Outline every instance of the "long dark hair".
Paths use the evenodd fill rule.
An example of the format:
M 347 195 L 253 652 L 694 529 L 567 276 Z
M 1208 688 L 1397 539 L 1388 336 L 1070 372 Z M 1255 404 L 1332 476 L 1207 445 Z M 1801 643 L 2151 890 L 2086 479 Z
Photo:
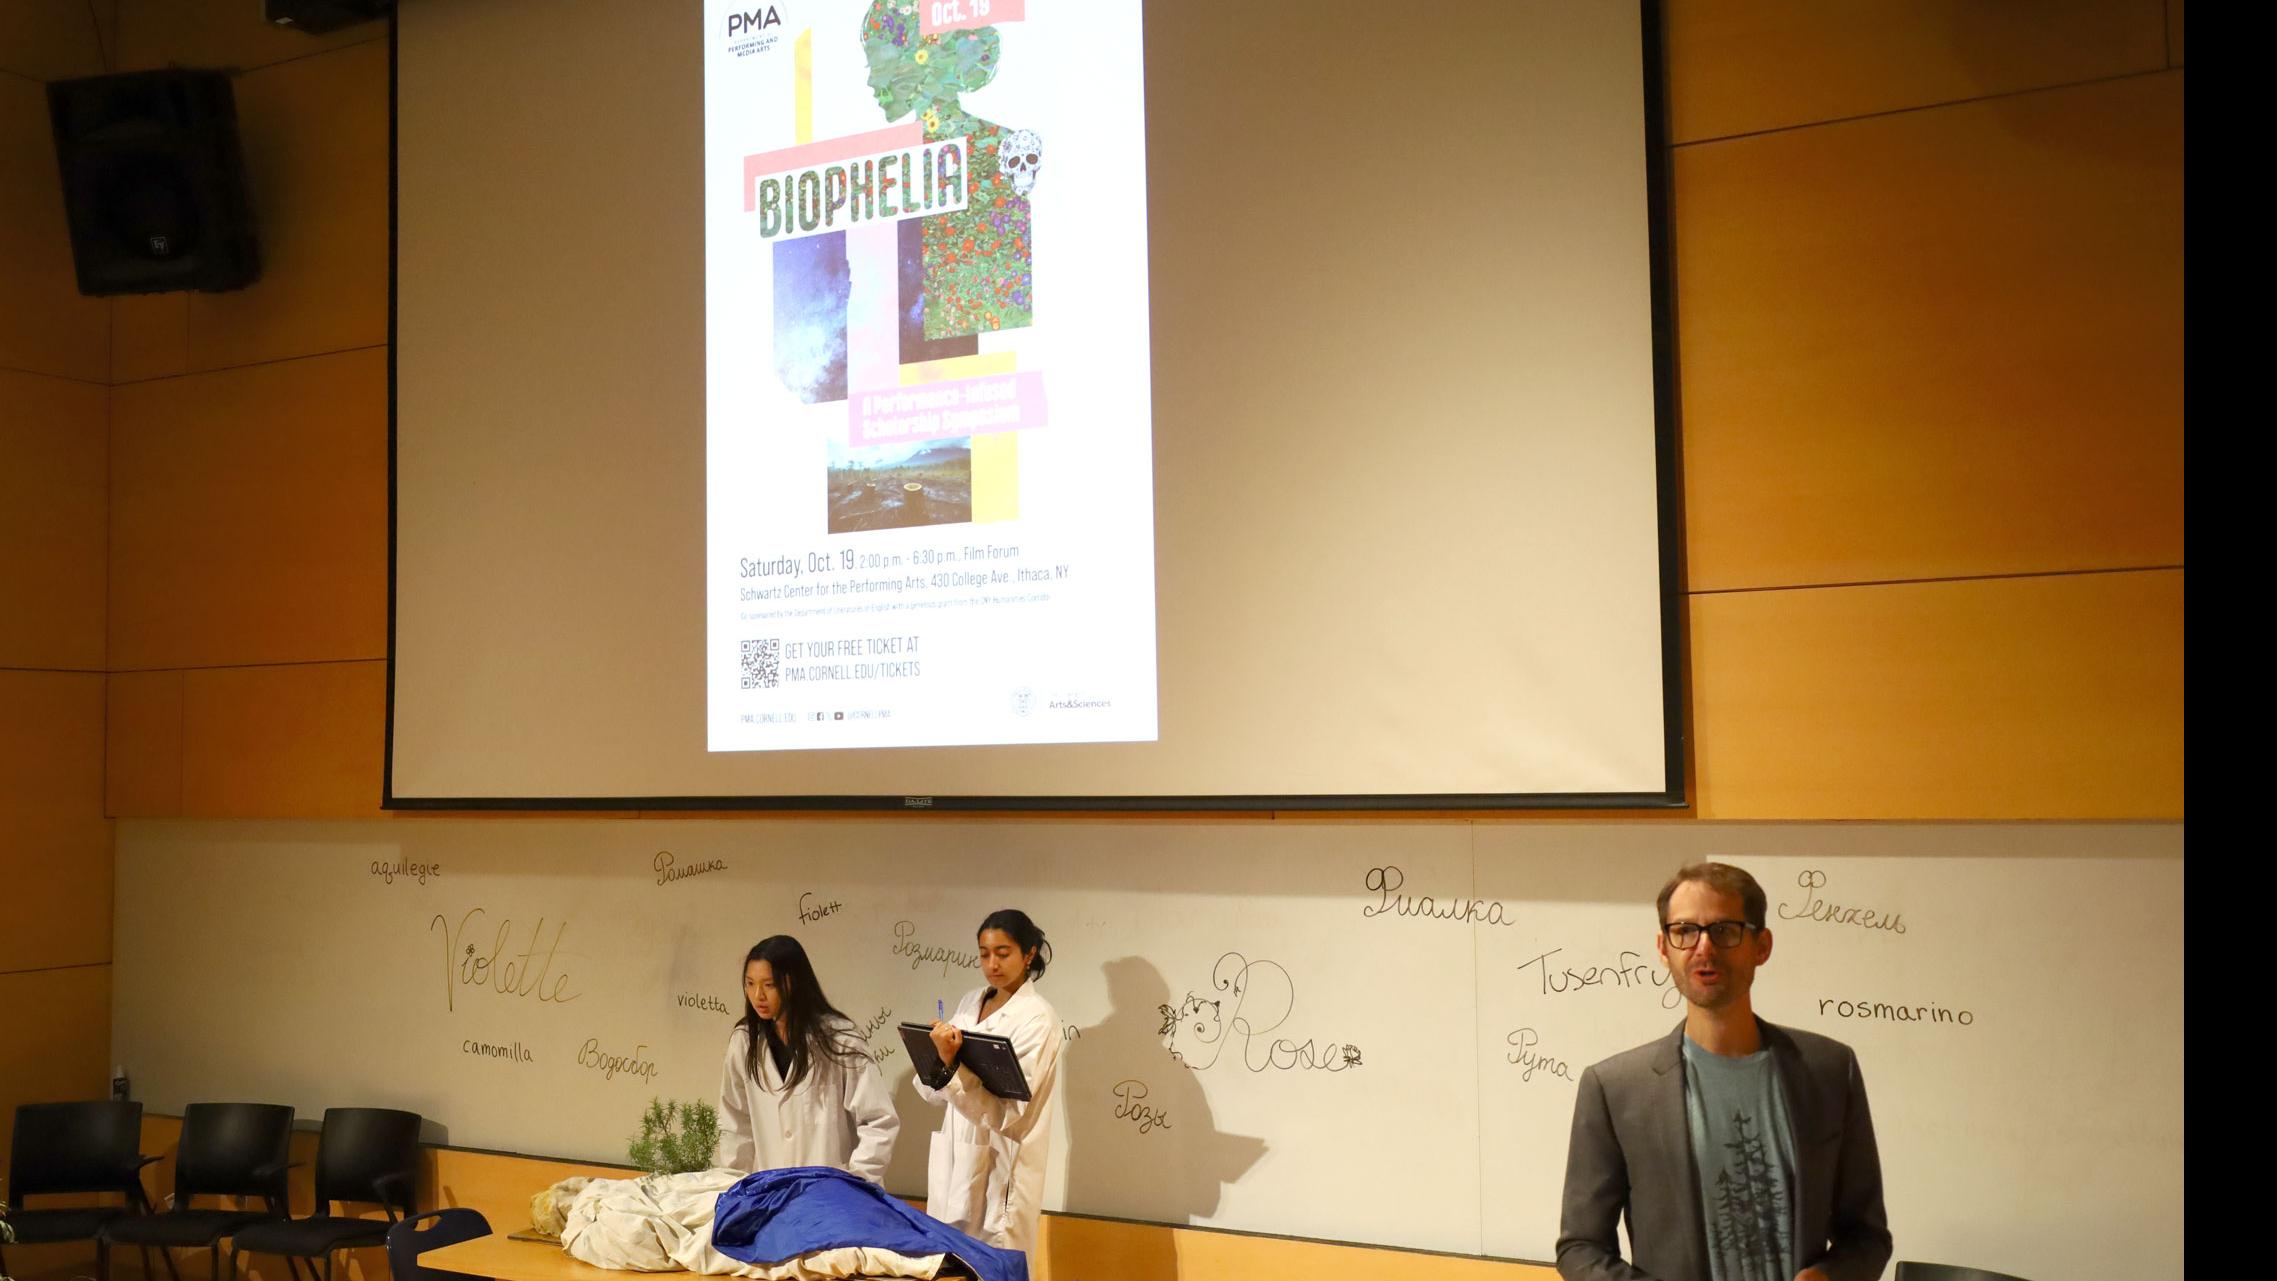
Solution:
M 753 962 L 764 961 L 769 965 L 781 999 L 791 1065 L 784 1075 L 784 1092 L 795 1090 L 816 1062 L 825 1058 L 846 1063 L 867 1055 L 843 1030 L 850 1020 L 828 1001 L 802 945 L 791 935 L 773 935 L 759 941 L 747 953 L 738 982 Z M 747 1035 L 747 1067 L 754 1081 L 765 1081 L 759 1067 L 762 1045 L 771 1031 L 771 1020 L 762 1020 L 745 995 L 743 1016 L 737 1024 Z
M 1005 908 L 988 914 L 976 931 L 976 936 L 992 929 L 999 930 L 1008 935 L 1022 952 L 1035 954 L 1027 961 L 1026 982 L 1041 979 L 1051 958 L 1051 949 L 1043 931 L 1021 909 Z

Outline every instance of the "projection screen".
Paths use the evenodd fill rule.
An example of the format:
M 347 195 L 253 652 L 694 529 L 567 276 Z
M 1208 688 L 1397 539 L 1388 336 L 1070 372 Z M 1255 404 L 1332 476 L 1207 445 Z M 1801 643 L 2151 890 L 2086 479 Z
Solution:
M 1657 33 L 1653 6 L 1450 0 L 1409 11 L 1339 0 L 777 0 L 401 0 L 396 19 L 392 630 L 386 799 L 391 807 L 698 806 L 1416 807 L 1682 803 L 1665 287 L 1658 212 Z

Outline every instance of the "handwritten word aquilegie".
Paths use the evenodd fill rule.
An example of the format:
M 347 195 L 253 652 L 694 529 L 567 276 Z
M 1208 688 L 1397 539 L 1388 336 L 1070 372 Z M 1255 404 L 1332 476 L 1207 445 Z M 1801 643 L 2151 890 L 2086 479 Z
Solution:
M 443 959 L 447 1009 L 455 1009 L 455 992 L 464 987 L 486 987 L 509 997 L 532 997 L 543 1003 L 568 1003 L 582 994 L 569 991 L 570 975 L 553 971 L 569 921 L 557 923 L 550 941 L 546 940 L 545 918 L 540 917 L 529 933 L 527 946 L 511 955 L 513 919 L 502 918 L 489 942 L 489 953 L 483 954 L 472 933 L 480 928 L 476 919 L 487 915 L 486 909 L 477 907 L 462 914 L 455 926 L 440 912 L 431 918 L 429 929 L 443 928 Z
M 1377 903 L 1360 908 L 1364 919 L 1392 915 L 1430 918 L 1457 922 L 1509 926 L 1517 924 L 1513 914 L 1500 901 L 1468 898 L 1453 898 L 1442 901 L 1430 896 L 1410 896 L 1400 892 L 1405 880 L 1404 872 L 1394 864 L 1369 868 L 1364 878 L 1365 890 L 1379 896 Z
M 397 876 L 403 876 L 424 885 L 430 877 L 440 878 L 442 870 L 440 862 L 431 863 L 417 862 L 398 859 L 394 861 L 375 860 L 370 863 L 369 875 L 383 879 L 384 883 L 392 885 Z

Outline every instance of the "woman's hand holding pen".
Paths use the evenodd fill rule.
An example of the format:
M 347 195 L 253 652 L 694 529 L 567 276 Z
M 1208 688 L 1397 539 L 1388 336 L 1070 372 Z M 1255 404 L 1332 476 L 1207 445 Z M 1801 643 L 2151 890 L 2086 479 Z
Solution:
M 951 1067 L 955 1066 L 962 1042 L 961 1029 L 945 1021 L 936 1020 L 931 1027 L 929 1035 L 943 1064 Z

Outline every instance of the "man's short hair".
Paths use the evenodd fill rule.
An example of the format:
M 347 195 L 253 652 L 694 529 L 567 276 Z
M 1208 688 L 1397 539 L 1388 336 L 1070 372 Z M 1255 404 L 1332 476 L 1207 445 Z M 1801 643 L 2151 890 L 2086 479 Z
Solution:
M 1749 925 L 1759 929 L 1766 925 L 1767 895 L 1752 875 L 1738 867 L 1716 862 L 1701 862 L 1681 867 L 1660 890 L 1657 900 L 1657 912 L 1661 925 L 1667 924 L 1669 903 L 1678 887 L 1688 882 L 1702 882 L 1721 893 L 1737 895 L 1742 900 L 1744 917 Z

